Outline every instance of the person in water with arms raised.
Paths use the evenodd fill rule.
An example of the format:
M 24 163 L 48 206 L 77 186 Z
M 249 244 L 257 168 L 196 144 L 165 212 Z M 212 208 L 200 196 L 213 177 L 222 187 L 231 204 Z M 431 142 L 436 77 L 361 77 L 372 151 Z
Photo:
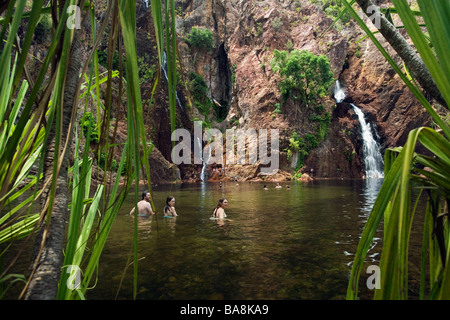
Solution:
M 150 202 L 150 193 L 145 191 L 142 195 L 142 200 L 137 203 L 138 212 L 138 216 L 143 217 L 147 217 L 155 214 L 152 209 Z M 133 207 L 130 212 L 130 215 L 134 215 L 135 211 L 135 207 Z

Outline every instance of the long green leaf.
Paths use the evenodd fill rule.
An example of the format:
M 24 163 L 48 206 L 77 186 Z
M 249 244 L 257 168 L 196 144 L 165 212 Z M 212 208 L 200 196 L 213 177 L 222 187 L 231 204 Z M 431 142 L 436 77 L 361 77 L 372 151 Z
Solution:
M 144 155 L 146 155 L 146 139 L 143 124 L 141 95 L 140 90 L 138 74 L 137 59 L 131 58 L 137 56 L 136 41 L 136 31 L 135 2 L 123 1 L 119 1 L 119 13 L 127 58 L 126 62 L 127 78 L 127 96 L 130 98 L 127 100 L 128 114 L 129 145 L 133 147 L 130 150 L 134 166 L 134 176 L 136 180 L 135 187 L 135 202 L 137 202 L 136 198 L 139 193 L 139 181 L 140 153 L 139 146 L 143 146 Z M 133 298 L 136 298 L 137 292 L 137 273 L 138 269 L 137 258 L 137 219 L 135 219 L 134 234 L 134 270 L 133 293 Z
M 11 226 L 5 229 L 0 229 L 0 244 L 13 239 L 15 240 L 20 239 L 30 234 L 34 230 L 34 226 L 40 218 L 40 214 L 35 214 L 27 216 L 15 223 Z
M 419 5 L 434 47 L 437 55 L 437 60 L 428 43 L 414 16 L 411 11 L 409 6 L 405 0 L 395 0 L 393 1 L 404 24 L 417 49 L 422 57 L 446 102 L 450 107 L 450 94 L 449 90 L 450 86 L 450 59 L 449 55 L 450 49 L 450 29 L 449 25 L 450 17 L 450 1 L 429 1 L 419 0 Z
M 95 194 L 82 228 L 79 236 L 77 240 L 76 250 L 73 257 L 72 265 L 80 266 L 84 255 L 86 246 L 95 220 L 96 213 L 99 207 L 100 200 L 102 196 L 104 187 L 103 185 L 99 185 Z M 66 299 L 69 299 L 73 293 L 68 291 L 66 293 Z M 87 288 L 83 288 L 83 290 L 78 290 L 81 292 L 77 292 L 77 295 L 84 292 Z
M 358 281 L 366 255 L 372 244 L 373 239 L 380 222 L 384 215 L 390 203 L 392 195 L 396 193 L 398 183 L 401 176 L 401 168 L 403 164 L 404 152 L 403 150 L 392 164 L 390 170 L 386 173 L 384 181 L 380 189 L 379 194 L 374 204 L 373 208 L 364 228 L 355 256 L 347 292 L 347 299 L 356 299 L 358 291 Z
M 86 267 L 84 274 L 83 287 L 87 288 L 89 285 L 94 272 L 107 239 L 111 228 L 118 211 L 126 197 L 128 193 L 129 185 L 125 185 L 123 192 L 119 193 L 117 197 L 116 196 L 119 186 L 119 179 L 116 179 L 111 194 L 107 211 L 103 215 L 103 217 L 100 223 L 98 234 L 92 250 L 91 257 Z M 128 151 L 128 144 L 125 144 L 118 170 L 120 173 L 125 165 Z

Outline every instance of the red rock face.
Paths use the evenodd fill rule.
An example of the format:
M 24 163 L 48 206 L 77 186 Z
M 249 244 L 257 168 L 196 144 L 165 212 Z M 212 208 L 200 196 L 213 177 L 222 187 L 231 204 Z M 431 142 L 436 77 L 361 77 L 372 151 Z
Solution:
M 316 133 L 317 125 L 309 120 L 314 111 L 291 100 L 283 102 L 278 86 L 280 79 L 270 68 L 270 61 L 274 50 L 303 49 L 328 56 L 334 74 L 346 88 L 347 102 L 352 102 L 360 107 L 369 119 L 376 124 L 383 148 L 403 145 L 411 129 L 431 123 L 428 115 L 377 50 L 368 40 L 355 44 L 363 36 L 358 26 L 351 22 L 339 30 L 332 29 L 324 33 L 332 22 L 319 8 L 308 1 L 291 1 L 285 4 L 278 1 L 211 0 L 205 1 L 191 0 L 178 3 L 182 10 L 177 19 L 177 25 L 182 78 L 186 80 L 191 71 L 202 75 L 208 85 L 210 98 L 223 102 L 228 106 L 228 117 L 221 122 L 214 121 L 214 114 L 210 113 L 211 127 L 224 130 L 233 126 L 244 129 L 277 128 L 280 133 L 280 174 L 284 177 L 294 172 L 291 161 L 287 159 L 285 149 L 289 148 L 289 139 L 294 131 L 300 136 Z M 330 95 L 321 99 L 326 112 L 332 115 L 328 136 L 305 159 L 301 172 L 308 173 L 313 169 L 314 177 L 333 178 L 357 178 L 363 176 L 362 145 L 358 122 L 353 112 L 346 103 L 336 105 L 330 87 Z M 166 159 L 170 161 L 170 129 L 167 106 L 164 96 L 164 88 L 154 108 L 148 111 L 152 138 Z M 213 32 L 214 46 L 212 50 L 199 52 L 195 54 L 183 39 L 193 27 L 207 28 Z M 180 166 L 182 179 L 195 180 L 201 170 L 200 166 Z M 230 167 L 228 172 L 239 172 L 243 179 L 258 178 L 258 169 L 250 165 L 247 169 Z M 179 109 L 179 127 L 189 128 L 189 121 L 204 118 L 194 107 L 185 120 Z M 185 86 L 181 85 L 178 89 L 183 102 L 188 103 Z M 281 104 L 282 113 L 277 115 L 273 112 L 277 103 Z M 148 32 L 150 27 L 142 26 L 143 32 Z M 151 51 L 151 41 L 146 47 Z M 148 16 L 145 21 L 151 26 Z
M 376 122 L 380 133 L 383 137 L 384 147 L 394 147 L 403 145 L 407 138 L 409 131 L 420 126 L 430 125 L 430 118 L 426 111 L 420 104 L 372 43 L 367 42 L 363 47 L 360 59 L 354 56 L 349 60 L 352 67 L 344 71 L 341 78 L 347 83 L 348 94 L 354 103 L 361 107 L 364 111 L 369 114 L 372 121 Z

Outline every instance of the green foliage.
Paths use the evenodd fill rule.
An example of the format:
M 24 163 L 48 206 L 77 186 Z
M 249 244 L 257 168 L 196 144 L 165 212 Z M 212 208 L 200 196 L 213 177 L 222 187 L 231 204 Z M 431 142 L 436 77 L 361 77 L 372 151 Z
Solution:
M 285 100 L 290 97 L 296 100 L 301 100 L 304 105 L 311 104 L 315 105 L 317 98 L 326 94 L 328 89 L 333 82 L 333 75 L 328 58 L 324 55 L 317 56 L 306 50 L 300 50 L 296 49 L 290 52 L 275 50 L 274 57 L 270 63 L 273 70 L 281 75 L 282 79 L 279 85 L 282 94 Z
M 275 17 L 272 21 L 272 26 L 276 32 L 277 31 L 283 26 L 283 23 L 280 17 Z
M 275 106 L 275 111 L 274 109 L 273 113 L 280 114 L 282 113 L 281 106 L 281 104 L 280 103 L 276 103 Z
M 86 138 L 90 137 L 90 141 L 96 143 L 98 143 L 99 139 L 98 132 L 97 124 L 95 123 L 95 119 L 92 113 L 90 112 L 85 112 L 80 120 L 79 124 L 82 130 L 85 137 Z
M 188 35 L 185 40 L 188 44 L 194 47 L 199 49 L 203 48 L 208 50 L 213 48 L 213 39 L 211 30 L 193 27 Z
M 316 4 L 324 11 L 327 16 L 333 19 L 336 19 L 341 13 L 345 8 L 341 3 L 339 0 L 310 0 L 311 3 Z M 344 24 L 350 21 L 351 17 L 351 13 L 350 15 L 347 11 L 345 11 L 340 18 L 340 21 Z
M 119 168 L 119 166 L 118 162 L 114 159 L 112 159 L 110 165 L 109 163 L 107 168 L 107 158 L 108 154 L 103 151 L 100 154 L 99 163 L 99 167 L 106 171 L 116 172 L 121 175 L 124 175 L 126 172 L 126 158 L 123 165 L 121 168 L 120 172 L 117 172 Z
M 294 132 L 289 140 L 289 146 L 286 151 L 287 151 L 287 160 L 290 160 L 294 152 L 298 152 L 298 157 L 297 168 L 301 168 L 304 164 L 304 160 L 308 155 L 310 151 L 318 147 L 321 141 L 325 139 L 328 134 L 328 130 L 331 122 L 331 116 L 327 111 L 323 117 L 316 115 L 316 114 L 310 117 L 310 121 L 318 122 L 318 126 L 314 134 L 308 133 L 303 138 L 298 136 L 297 132 Z M 318 111 L 322 108 L 317 107 Z
M 318 141 L 322 141 L 327 137 L 330 124 L 331 124 L 331 114 L 327 112 L 322 116 L 318 115 L 319 114 L 314 114 L 310 117 L 310 121 L 317 122 L 318 124 L 317 130 L 316 137 Z M 316 109 L 319 113 L 321 113 L 323 109 L 323 105 L 319 105 Z
M 318 140 L 315 135 L 311 134 L 306 134 L 305 137 L 305 143 L 309 150 L 316 148 L 319 144 Z
M 303 147 L 304 146 L 303 141 L 303 139 L 299 138 L 297 133 L 295 131 L 289 140 L 289 150 L 294 151 L 298 151 L 300 148 L 300 144 L 301 142 Z
M 144 57 L 138 57 L 138 62 L 139 74 L 140 84 L 148 83 L 152 81 L 154 77 L 156 70 L 156 65 L 151 65 L 145 61 L 149 58 L 145 55 Z
M 103 50 L 99 50 L 98 52 L 98 56 L 99 64 L 106 68 L 107 70 L 108 66 L 108 54 L 107 52 Z M 112 63 L 112 69 L 115 70 L 119 70 L 119 55 L 117 51 L 115 51 L 113 56 Z M 124 76 L 126 76 L 125 71 L 124 69 Z
M 287 160 L 289 161 L 294 153 L 296 152 L 298 154 L 297 167 L 298 168 L 302 167 L 305 159 L 311 149 L 308 145 L 303 138 L 299 137 L 298 136 L 297 132 L 294 132 L 289 140 L 289 146 L 286 151 L 287 151 Z
M 235 85 L 236 77 L 236 73 L 237 65 L 235 64 L 233 64 L 232 68 L 231 66 L 232 79 L 232 83 L 233 87 Z
M 191 71 L 190 78 L 190 90 L 192 95 L 195 100 L 200 100 L 204 98 L 206 96 L 208 88 L 206 83 L 202 76 L 196 73 L 192 72 Z
M 22 18 L 25 6 L 25 1 L 17 1 L 14 14 L 10 11 L 11 15 L 8 27 L 5 22 L 1 33 L 2 49 L 0 53 L 0 98 L 0 245 L 7 244 L 0 252 L 0 262 L 12 241 L 23 238 L 31 234 L 36 230 L 35 225 L 39 221 L 40 215 L 31 211 L 31 207 L 38 197 L 37 192 L 29 193 L 30 189 L 37 188 L 38 180 L 42 178 L 42 174 L 33 175 L 29 173 L 44 149 L 43 144 L 46 129 L 41 128 L 42 114 L 36 116 L 31 111 L 31 105 L 34 101 L 33 97 L 28 90 L 30 86 L 27 80 L 20 81 L 20 74 L 24 68 L 26 55 L 21 55 L 14 49 L 16 37 Z M 15 282 L 20 277 L 23 281 L 23 276 L 11 274 L 6 275 L 5 266 L 0 263 L 0 299 L 12 283 L 5 283 L 11 280 Z M 28 51 L 39 17 L 35 16 L 29 19 L 26 39 L 21 44 L 24 53 Z M 39 84 L 40 78 L 34 80 Z M 12 52 L 16 52 L 15 58 Z M 34 112 L 39 113 L 39 109 Z
M 293 50 L 294 48 L 294 44 L 291 40 L 288 40 L 287 44 L 286 42 L 286 48 L 289 52 Z
M 0 300 L 2 300 L 4 296 L 9 289 L 14 283 L 19 282 L 26 283 L 26 279 L 24 275 L 20 274 L 9 274 L 3 277 L 0 277 Z
M 207 96 L 208 87 L 205 81 L 201 75 L 191 72 L 190 77 L 189 88 L 192 95 L 194 104 L 200 112 L 202 114 L 206 117 L 209 115 L 210 110 L 213 105 L 212 101 Z
M 340 2 L 339 0 L 322 0 L 323 5 L 323 9 L 326 15 L 330 17 L 331 18 L 337 18 L 344 8 Z M 350 21 L 351 17 L 352 16 L 348 13 L 346 12 L 341 16 L 341 20 L 343 24 L 344 24 Z
M 262 24 L 261 22 L 257 22 L 256 25 L 257 36 L 259 37 L 263 32 Z
M 235 118 L 232 118 L 229 122 L 229 123 L 231 127 L 236 126 L 240 125 L 239 124 L 239 119 Z
M 219 122 L 223 120 L 226 116 L 226 106 L 220 105 L 216 105 L 208 96 L 208 87 L 205 81 L 201 75 L 192 72 L 190 75 L 189 89 L 192 95 L 194 104 L 201 114 L 205 116 L 206 121 L 208 121 L 208 117 L 212 108 L 216 117 Z
M 96 20 L 97 15 L 89 2 L 81 12 L 84 17 L 91 16 L 92 39 L 103 36 L 107 25 L 111 24 L 111 30 L 117 30 L 124 49 L 124 67 L 127 71 L 122 93 L 127 102 L 126 116 L 128 133 L 119 165 L 112 161 L 112 166 L 118 166 L 118 172 L 126 171 L 129 179 L 120 187 L 118 178 L 110 184 L 109 173 L 105 174 L 103 183 L 99 183 L 95 194 L 91 199 L 92 160 L 89 156 L 89 145 L 85 145 L 80 155 L 80 137 L 75 133 L 75 151 L 70 140 L 66 151 L 60 134 L 68 129 L 61 114 L 65 98 L 65 87 L 73 79 L 81 86 L 80 76 L 85 77 L 89 94 L 93 97 L 97 115 L 104 111 L 103 124 L 106 128 L 100 149 L 105 152 L 104 159 L 108 159 L 115 143 L 108 131 L 111 123 L 112 105 L 110 99 L 101 104 L 99 91 L 91 89 L 106 81 L 106 96 L 111 94 L 113 76 L 101 79 L 98 70 L 99 64 L 96 53 L 89 57 L 91 74 L 87 74 L 88 65 L 78 74 L 68 76 L 67 68 L 76 35 L 75 30 L 65 27 L 68 17 L 67 6 L 78 3 L 74 0 L 53 3 L 51 8 L 41 0 L 30 1 L 19 0 L 12 1 L 5 14 L 0 35 L 2 46 L 0 53 L 0 65 L 9 66 L 0 70 L 0 240 L 10 241 L 24 237 L 37 230 L 36 223 L 45 221 L 46 217 L 59 212 L 62 208 L 54 206 L 56 187 L 65 187 L 56 176 L 64 170 L 72 176 L 70 213 L 64 248 L 54 248 L 59 253 L 64 253 L 64 263 L 52 262 L 56 269 L 61 270 L 60 283 L 56 286 L 58 299 L 83 299 L 87 290 L 92 287 L 91 278 L 96 275 L 101 254 L 118 211 L 126 199 L 132 183 L 142 177 L 140 170 L 143 166 L 149 190 L 151 190 L 149 163 L 140 159 L 147 159 L 153 145 L 147 141 L 145 129 L 139 81 L 141 76 L 137 60 L 136 35 L 136 2 L 121 0 L 115 6 L 108 4 L 102 14 L 103 19 L 99 25 Z M 52 9 L 58 16 L 57 24 L 53 26 L 48 48 L 39 72 L 27 92 L 28 84 L 23 73 L 33 37 L 46 34 L 39 31 L 48 29 L 44 16 L 48 16 Z M 64 152 L 73 151 L 73 166 L 68 170 L 56 155 L 49 172 L 54 177 L 47 182 L 49 191 L 48 205 L 36 214 L 31 204 L 41 202 L 42 178 L 44 153 L 50 147 L 55 147 L 55 154 L 63 156 Z M 162 60 L 162 24 L 161 1 L 152 0 L 152 12 L 158 48 L 158 61 Z M 82 271 L 83 277 L 81 285 L 73 290 L 67 284 L 73 274 L 69 275 L 67 266 L 78 266 Z M 85 113 L 80 124 L 88 138 L 96 132 L 97 126 L 92 115 Z M 137 294 L 137 222 L 136 218 L 133 241 L 134 265 L 133 299 Z M 23 277 L 12 274 L 4 276 L 8 270 L 0 270 L 0 298 L 6 281 L 23 281 Z M 14 48 L 16 35 L 21 24 L 26 24 L 20 52 Z M 94 40 L 85 48 L 86 52 L 96 52 L 100 43 Z M 107 53 L 99 51 L 100 61 L 107 67 Z M 138 203 L 139 183 L 135 183 L 135 203 Z M 22 188 L 16 188 L 27 177 L 32 180 Z M 38 163 L 38 173 L 30 175 L 30 169 Z M 119 58 L 117 54 L 112 68 L 118 69 Z M 52 128 L 56 143 L 51 143 L 49 137 Z M 174 8 L 174 1 L 166 2 L 165 8 Z M 176 68 L 168 68 L 175 80 Z M 53 234 L 52 225 L 47 224 L 49 236 Z M 81 103 L 82 93 L 74 99 Z M 12 62 L 12 50 L 18 54 Z M 31 192 L 25 199 L 17 199 Z M 0 255 L 1 260 L 9 245 Z M 175 124 L 171 116 L 171 127 Z M 172 13 L 172 23 L 176 21 Z M 72 129 L 77 125 L 71 122 Z M 175 39 L 175 27 L 172 34 Z M 75 103 L 74 108 L 81 109 Z M 28 12 L 29 3 L 32 7 Z M 117 15 L 112 17 L 114 11 Z

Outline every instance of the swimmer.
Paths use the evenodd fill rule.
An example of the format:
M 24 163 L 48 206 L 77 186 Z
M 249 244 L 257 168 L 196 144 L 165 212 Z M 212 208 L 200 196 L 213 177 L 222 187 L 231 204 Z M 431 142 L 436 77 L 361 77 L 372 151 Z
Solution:
M 150 193 L 145 191 L 142 195 L 142 200 L 137 203 L 138 212 L 138 216 L 142 216 L 147 217 L 155 214 L 152 209 L 151 207 L 150 200 Z M 134 215 L 136 207 L 133 207 L 130 212 L 130 215 Z
M 277 185 L 275 188 L 282 188 L 282 187 L 278 182 Z
M 173 196 L 169 196 L 166 200 L 166 204 L 164 208 L 164 216 L 167 217 L 177 217 L 177 214 L 174 206 L 175 204 L 175 199 Z
M 228 203 L 227 199 L 223 198 L 221 198 L 218 203 L 212 214 L 211 218 L 222 220 L 227 217 L 225 211 L 223 210 L 227 207 Z
M 267 191 L 268 189 L 266 185 L 264 185 L 263 190 Z

